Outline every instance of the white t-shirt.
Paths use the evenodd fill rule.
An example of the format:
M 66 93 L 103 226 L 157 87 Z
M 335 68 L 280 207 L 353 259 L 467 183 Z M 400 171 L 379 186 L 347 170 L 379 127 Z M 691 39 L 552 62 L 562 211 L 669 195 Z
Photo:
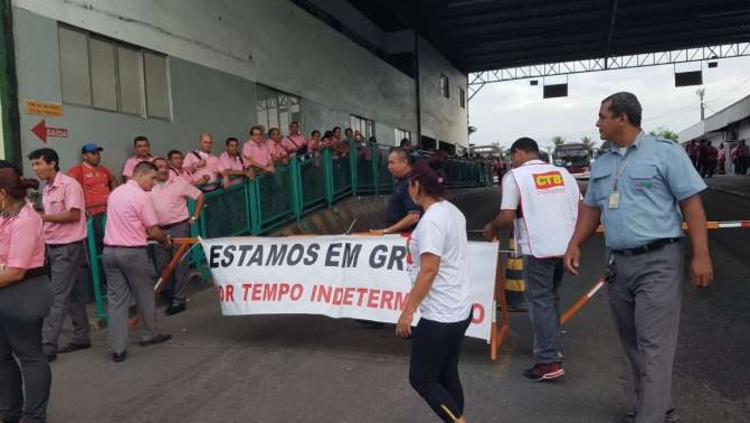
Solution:
M 504 177 L 502 183 L 501 210 L 517 210 L 521 202 L 521 194 L 512 172 L 507 172 Z M 516 251 L 521 254 L 530 254 L 528 234 L 525 226 L 521 219 L 516 217 L 514 227 L 514 234 L 516 246 Z M 537 160 L 533 160 L 528 163 L 540 162 L 538 163 L 544 163 Z
M 471 309 L 467 247 L 466 219 L 459 209 L 447 200 L 443 200 L 429 207 L 421 218 L 411 237 L 410 248 L 412 262 L 409 267 L 412 284 L 415 284 L 420 268 L 420 256 L 425 253 L 434 254 L 441 257 L 438 273 L 429 292 L 420 305 L 421 318 L 444 323 L 453 323 L 466 320 L 469 316 Z

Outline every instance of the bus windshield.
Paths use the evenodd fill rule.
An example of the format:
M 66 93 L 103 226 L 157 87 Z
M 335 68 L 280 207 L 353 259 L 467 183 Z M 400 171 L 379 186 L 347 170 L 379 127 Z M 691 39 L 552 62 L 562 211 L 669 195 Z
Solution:
M 556 147 L 554 152 L 555 160 L 559 166 L 585 166 L 589 165 L 590 159 L 590 150 L 585 146 L 581 144 L 579 145 L 564 145 Z

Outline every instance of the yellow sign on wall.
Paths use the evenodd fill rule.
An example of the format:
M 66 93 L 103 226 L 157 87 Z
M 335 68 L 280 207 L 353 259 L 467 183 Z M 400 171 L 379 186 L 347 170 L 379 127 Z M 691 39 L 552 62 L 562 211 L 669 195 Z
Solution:
M 51 117 L 62 117 L 64 112 L 63 109 L 63 105 L 59 104 L 30 100 L 26 100 L 26 112 L 29 114 L 46 116 Z

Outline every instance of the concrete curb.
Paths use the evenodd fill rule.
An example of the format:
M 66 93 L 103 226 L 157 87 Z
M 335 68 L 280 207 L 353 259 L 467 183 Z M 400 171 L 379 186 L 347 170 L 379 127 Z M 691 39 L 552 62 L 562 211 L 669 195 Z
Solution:
M 717 192 L 729 195 L 748 200 L 750 200 L 750 194 L 745 193 L 734 190 L 717 187 L 713 187 L 709 186 L 708 189 Z

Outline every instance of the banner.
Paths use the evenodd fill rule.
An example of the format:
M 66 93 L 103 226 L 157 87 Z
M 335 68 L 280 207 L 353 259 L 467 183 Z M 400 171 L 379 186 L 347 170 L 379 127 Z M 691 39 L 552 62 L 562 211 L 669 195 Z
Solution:
M 201 241 L 220 301 L 222 313 L 227 316 L 262 314 L 313 314 L 339 318 L 352 318 L 391 323 L 396 323 L 407 301 L 412 285 L 407 268 L 408 238 L 396 235 L 379 237 L 361 236 L 329 236 L 273 238 L 265 237 L 245 237 L 206 239 Z M 466 335 L 489 341 L 494 307 L 494 292 L 497 251 L 497 243 L 469 242 L 468 260 L 471 271 L 472 322 Z M 417 323 L 419 316 L 416 312 L 413 324 Z

